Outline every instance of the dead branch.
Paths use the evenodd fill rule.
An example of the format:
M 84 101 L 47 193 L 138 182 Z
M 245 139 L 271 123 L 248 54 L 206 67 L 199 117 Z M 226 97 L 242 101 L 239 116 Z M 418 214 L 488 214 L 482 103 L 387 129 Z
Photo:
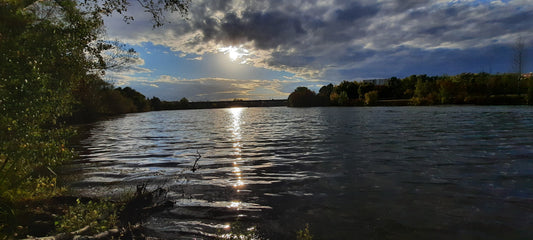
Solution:
M 194 172 L 199 169 L 198 162 L 202 156 L 200 154 L 198 150 L 197 151 L 197 155 L 199 156 L 197 156 L 192 168 L 191 169 L 192 172 Z

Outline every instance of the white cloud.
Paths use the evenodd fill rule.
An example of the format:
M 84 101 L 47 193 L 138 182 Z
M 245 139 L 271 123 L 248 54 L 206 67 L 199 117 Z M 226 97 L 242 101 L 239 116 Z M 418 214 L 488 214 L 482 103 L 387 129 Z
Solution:
M 161 75 L 156 80 L 138 79 L 130 79 L 129 85 L 138 90 L 148 97 L 157 96 L 164 100 L 175 100 L 184 97 L 194 101 L 217 100 L 231 100 L 236 98 L 245 99 L 285 99 L 295 87 L 291 86 L 296 83 L 291 80 L 244 80 L 224 78 L 209 78 L 187 79 L 179 78 L 166 75 Z

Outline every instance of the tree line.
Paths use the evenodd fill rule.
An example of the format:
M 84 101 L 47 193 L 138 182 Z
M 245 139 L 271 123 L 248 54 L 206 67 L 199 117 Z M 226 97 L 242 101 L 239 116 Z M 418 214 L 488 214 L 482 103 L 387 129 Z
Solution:
M 382 105 L 390 104 L 397 100 L 403 100 L 402 102 L 413 105 L 460 104 L 478 104 L 482 105 L 495 104 L 533 104 L 533 77 L 529 74 L 521 74 L 511 73 L 499 74 L 477 73 L 464 73 L 453 76 L 440 76 L 414 75 L 401 79 L 394 77 L 388 79 L 384 85 L 376 85 L 371 82 L 344 81 L 336 85 L 330 84 L 321 88 L 317 93 L 305 87 L 298 87 L 288 96 L 289 106 L 298 107 L 325 106 L 349 106 Z

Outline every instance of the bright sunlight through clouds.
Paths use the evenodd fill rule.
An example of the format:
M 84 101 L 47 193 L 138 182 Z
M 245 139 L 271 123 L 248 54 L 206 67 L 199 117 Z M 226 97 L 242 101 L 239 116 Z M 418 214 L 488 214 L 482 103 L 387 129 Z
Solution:
M 238 60 L 243 59 L 239 62 L 243 64 L 246 63 L 246 59 L 243 58 L 249 55 L 250 55 L 248 50 L 239 45 L 239 47 L 229 46 L 230 47 L 225 47 L 219 48 L 219 51 L 229 56 L 230 60 L 234 62 Z

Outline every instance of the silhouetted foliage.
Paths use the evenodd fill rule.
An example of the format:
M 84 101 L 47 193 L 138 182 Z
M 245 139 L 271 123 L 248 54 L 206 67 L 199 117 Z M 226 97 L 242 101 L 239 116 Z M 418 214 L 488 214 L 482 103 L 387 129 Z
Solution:
M 317 97 L 315 92 L 305 87 L 299 87 L 294 90 L 294 92 L 290 94 L 288 100 L 289 106 L 294 107 L 305 107 L 316 106 L 317 102 Z
M 163 107 L 162 102 L 159 98 L 155 97 L 153 97 L 148 101 L 150 101 L 150 105 L 152 110 L 155 111 L 163 110 Z
M 339 85 L 335 87 L 335 91 L 338 93 L 346 92 L 348 98 L 351 99 L 355 99 L 359 98 L 360 94 L 358 90 L 360 88 L 360 84 L 356 82 L 354 82 L 342 81 Z
M 129 87 L 121 88 L 120 87 L 115 89 L 122 94 L 125 98 L 132 100 L 135 107 L 134 112 L 142 112 L 149 111 L 150 109 L 150 104 L 149 102 L 144 95 Z
M 330 85 L 324 86 L 322 87 L 317 95 L 317 104 L 321 106 L 326 106 L 330 105 L 330 96 L 334 88 L 333 84 L 328 84 Z
M 528 77 L 530 78 L 526 78 L 525 77 L 524 82 L 526 82 L 528 87 L 526 96 L 528 105 L 533 105 L 533 76 Z
M 179 104 L 182 105 L 180 106 L 184 108 L 188 107 L 189 103 L 189 100 L 187 98 L 183 97 L 184 98 L 180 99 Z M 241 99 L 240 101 L 242 101 Z
M 378 91 L 374 90 L 375 91 L 372 91 L 365 93 L 365 105 L 369 105 L 371 106 L 376 104 L 378 100 Z
M 395 105 L 409 103 L 413 105 L 458 104 L 489 104 L 493 105 L 508 104 L 533 104 L 533 82 L 531 74 L 523 74 L 519 80 L 514 73 L 504 74 L 491 74 L 483 73 L 464 73 L 453 76 L 440 76 L 412 75 L 403 79 L 392 77 L 383 85 L 375 85 L 369 82 L 352 82 L 344 81 L 337 85 L 330 84 L 321 88 L 313 105 L 309 105 L 314 101 L 305 101 L 305 106 L 325 106 L 329 105 L 338 106 L 384 105 L 390 104 Z M 298 96 L 294 99 L 302 99 L 306 88 L 297 88 L 291 95 Z M 383 101 L 381 100 L 403 100 L 401 101 Z M 518 81 L 522 82 L 517 89 Z M 293 103 L 288 105 L 295 106 Z M 291 97 L 288 102 L 291 103 Z

